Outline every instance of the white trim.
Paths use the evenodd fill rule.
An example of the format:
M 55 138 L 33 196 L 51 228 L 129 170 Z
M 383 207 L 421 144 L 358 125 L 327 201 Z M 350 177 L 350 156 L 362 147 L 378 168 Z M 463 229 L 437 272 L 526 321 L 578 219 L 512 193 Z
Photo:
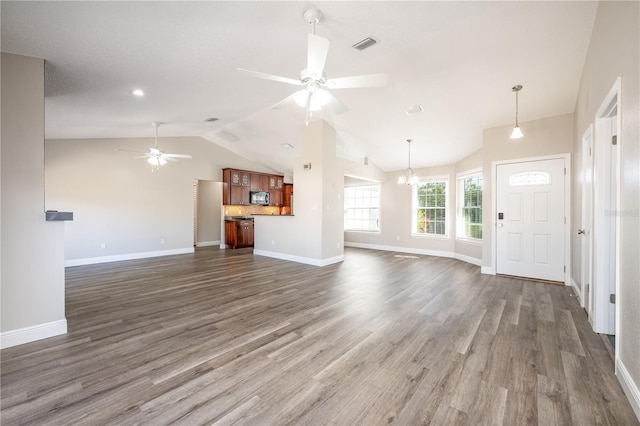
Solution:
M 405 253 L 416 254 L 439 257 L 450 258 L 454 258 L 477 266 L 481 266 L 482 259 L 479 259 L 464 255 L 452 252 L 431 250 L 393 246 L 370 244 L 351 242 L 345 242 L 344 247 L 351 247 L 369 249 Z
M 491 266 L 481 266 L 481 274 L 496 275 L 495 268 Z
M 186 254 L 194 253 L 194 247 L 190 247 L 188 248 L 176 249 L 157 251 L 133 253 L 117 255 L 86 258 L 66 260 L 65 263 L 65 267 L 79 266 L 86 265 L 119 261 L 147 258 L 171 255 Z
M 196 243 L 196 247 L 203 247 L 220 245 L 221 240 L 216 240 L 218 241 L 210 241 L 200 242 Z
M 637 384 L 633 380 L 623 362 L 617 357 L 615 362 L 616 370 L 616 374 L 623 390 L 627 397 L 631 406 L 637 417 L 640 421 L 640 390 Z
M 478 246 L 483 246 L 483 239 L 479 238 L 480 239 L 476 239 L 467 237 L 456 237 L 455 240 L 458 243 L 468 244 Z
M 453 253 L 453 257 L 458 260 L 460 260 L 477 266 L 481 266 L 482 260 L 482 259 L 475 258 L 470 256 L 463 255 L 458 253 Z
M 483 244 L 483 238 L 475 238 L 463 235 L 464 225 L 464 217 L 463 213 L 465 196 L 464 189 L 464 180 L 469 178 L 480 177 L 482 180 L 482 194 L 484 197 L 485 188 L 484 177 L 482 168 L 478 168 L 471 171 L 456 175 L 455 217 L 456 221 L 455 230 L 455 239 L 459 241 L 464 241 L 481 245 Z M 481 222 L 483 233 L 484 231 L 484 224 Z M 479 210 L 483 209 L 482 203 Z
M 564 180 L 565 200 L 565 216 L 566 220 L 565 231 L 565 264 L 564 283 L 567 287 L 571 285 L 572 254 L 571 245 L 572 213 L 571 204 L 572 197 L 571 188 L 571 154 L 569 153 L 505 160 L 493 161 L 491 168 L 491 183 L 492 187 L 491 198 L 491 210 L 492 212 L 490 221 L 492 239 L 491 244 L 491 266 L 494 275 L 496 270 L 497 254 L 496 222 L 497 212 L 497 195 L 496 191 L 497 185 L 497 166 L 501 165 L 558 159 L 563 159 L 566 172 Z M 483 237 L 486 230 L 483 228 Z
M 573 276 L 571 279 L 571 287 L 573 288 L 576 295 L 581 306 L 582 307 L 584 308 L 582 298 L 582 294 L 580 286 L 574 281 Z
M 253 254 L 256 255 L 301 263 L 321 267 L 326 266 L 344 261 L 344 255 L 341 255 L 330 258 L 324 259 L 317 259 L 298 256 L 282 253 L 263 250 L 254 249 Z
M 0 349 L 3 349 L 31 342 L 68 333 L 67 332 L 67 319 L 60 320 L 46 323 L 0 333 Z

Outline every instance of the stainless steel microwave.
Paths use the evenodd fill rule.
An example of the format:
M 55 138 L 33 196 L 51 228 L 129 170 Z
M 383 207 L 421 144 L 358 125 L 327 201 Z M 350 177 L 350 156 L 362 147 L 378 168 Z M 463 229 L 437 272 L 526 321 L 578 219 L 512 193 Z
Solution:
M 269 192 L 263 191 L 251 191 L 250 194 L 250 204 L 265 205 L 269 205 L 270 203 L 270 196 Z

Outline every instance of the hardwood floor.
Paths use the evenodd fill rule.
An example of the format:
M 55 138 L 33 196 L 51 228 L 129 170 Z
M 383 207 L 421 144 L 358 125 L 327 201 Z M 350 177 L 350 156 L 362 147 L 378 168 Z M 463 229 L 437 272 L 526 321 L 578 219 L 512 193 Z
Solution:
M 585 314 L 569 288 L 502 277 L 481 275 L 478 267 L 456 260 L 359 249 L 345 249 L 345 262 L 321 268 L 252 255 L 251 249 L 222 251 L 215 247 L 198 249 L 195 254 L 67 268 L 67 304 L 68 334 L 1 351 L 1 421 L 3 425 L 26 424 L 315 424 L 428 424 L 579 425 L 600 424 L 639 425 L 613 373 L 614 366 L 601 338 L 590 331 Z

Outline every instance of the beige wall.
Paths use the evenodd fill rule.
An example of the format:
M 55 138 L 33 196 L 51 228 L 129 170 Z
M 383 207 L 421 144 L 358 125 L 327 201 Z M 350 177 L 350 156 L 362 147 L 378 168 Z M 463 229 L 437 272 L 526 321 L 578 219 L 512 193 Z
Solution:
M 66 332 L 64 272 L 64 222 L 45 222 L 44 136 L 44 60 L 2 53 L 1 66 L 1 153 L 1 287 L 1 316 L 2 348 Z M 61 206 L 54 204 L 49 208 L 63 210 Z
M 492 251 L 492 243 L 495 232 L 495 221 L 492 215 L 492 189 L 491 184 L 494 171 L 492 167 L 492 162 L 524 158 L 531 158 L 568 153 L 572 152 L 573 130 L 573 114 L 566 114 L 558 116 L 550 117 L 537 120 L 519 123 L 525 136 L 521 139 L 511 140 L 510 136 L 513 125 L 500 126 L 483 130 L 483 178 L 484 182 L 483 195 L 483 266 L 493 268 L 495 264 Z
M 449 182 L 449 202 L 447 214 L 451 219 L 449 225 L 449 234 L 447 238 L 435 237 L 417 237 L 411 235 L 412 231 L 412 186 L 398 184 L 397 179 L 406 170 L 386 173 L 384 180 L 381 185 L 380 233 L 364 232 L 345 232 L 345 243 L 357 246 L 438 255 L 453 256 L 455 244 L 455 188 L 456 180 L 455 165 L 429 168 L 413 170 L 419 177 L 446 177 Z
M 619 145 L 621 162 L 620 201 L 620 260 L 619 291 L 616 298 L 616 305 L 619 312 L 617 359 L 617 373 L 623 383 L 628 394 L 635 391 L 636 398 L 635 403 L 636 414 L 640 417 L 640 242 L 640 59 L 640 4 L 636 2 L 606 2 L 600 2 L 590 45 L 582 74 L 576 106 L 573 144 L 574 152 L 574 170 L 573 215 L 575 224 L 581 224 L 581 181 L 579 177 L 582 153 L 581 138 L 588 126 L 593 123 L 596 112 L 617 78 L 621 76 L 621 124 Z M 574 236 L 573 271 L 575 281 L 580 283 L 581 257 L 580 241 Z
M 221 237 L 222 205 L 222 183 L 212 181 L 198 180 L 197 211 L 197 225 L 196 246 L 200 247 L 220 244 Z
M 294 188 L 294 216 L 255 216 L 255 246 L 254 253 L 321 266 L 341 261 L 344 255 L 343 194 L 344 162 L 336 156 L 336 141 L 335 130 L 323 120 L 311 122 L 305 129 L 303 156 L 295 160 L 293 180 Z M 311 164 L 311 169 L 304 170 L 304 164 Z
M 221 168 L 228 167 L 267 172 L 264 168 L 201 138 L 195 137 L 159 138 L 159 147 L 168 152 L 192 154 L 193 158 L 172 162 L 154 171 L 144 159 L 133 159 L 137 154 L 116 150 L 122 149 L 146 152 L 154 142 L 151 138 L 74 140 L 47 140 L 45 164 L 47 191 L 45 203 L 48 208 L 74 211 L 76 219 L 65 228 L 65 258 L 68 265 L 72 265 L 189 251 L 193 250 L 193 180 L 221 181 Z

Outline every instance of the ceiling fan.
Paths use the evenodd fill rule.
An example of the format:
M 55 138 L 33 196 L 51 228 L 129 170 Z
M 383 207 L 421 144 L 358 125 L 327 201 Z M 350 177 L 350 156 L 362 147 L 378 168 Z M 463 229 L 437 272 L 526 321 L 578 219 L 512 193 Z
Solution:
M 154 169 L 158 169 L 160 165 L 165 165 L 169 161 L 177 161 L 178 158 L 190 159 L 193 157 L 188 154 L 176 154 L 166 153 L 158 148 L 158 127 L 166 123 L 158 122 L 152 122 L 151 125 L 155 127 L 155 142 L 154 147 L 150 147 L 148 152 L 144 153 L 144 152 L 124 150 L 119 150 L 122 151 L 135 152 L 141 154 L 140 156 L 134 157 L 135 159 L 146 158 L 148 163 L 152 165 Z
M 315 35 L 315 24 L 319 22 L 322 15 L 321 11 L 316 9 L 310 9 L 303 14 L 305 21 L 312 25 L 312 33 L 308 35 L 308 44 L 307 67 L 301 71 L 299 80 L 267 73 L 238 68 L 238 70 L 253 77 L 301 86 L 301 89 L 274 105 L 270 109 L 281 109 L 293 103 L 306 108 L 307 126 L 311 112 L 319 110 L 326 105 L 330 106 L 337 115 L 345 112 L 349 109 L 327 89 L 359 88 L 370 87 L 382 87 L 387 85 L 387 75 L 382 73 L 327 79 L 324 73 L 325 63 L 330 43 L 328 39 Z

